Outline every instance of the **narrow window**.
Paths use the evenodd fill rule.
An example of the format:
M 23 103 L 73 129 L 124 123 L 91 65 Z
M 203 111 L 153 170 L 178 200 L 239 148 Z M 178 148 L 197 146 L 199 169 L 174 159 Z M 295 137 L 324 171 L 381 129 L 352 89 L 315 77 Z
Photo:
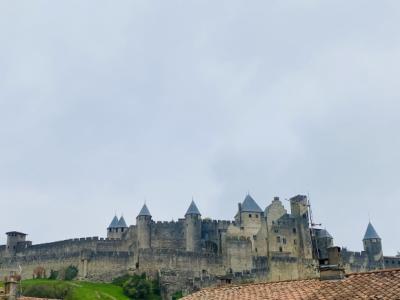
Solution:
M 279 247 L 279 252 L 283 252 L 283 251 L 282 247 Z
M 297 245 L 297 242 L 295 238 L 293 242 L 294 242 L 294 245 Z
M 254 215 L 256 216 L 256 218 L 260 217 L 257 215 L 259 214 Z
M 249 218 L 252 218 L 252 216 L 253 215 L 249 214 Z
M 286 238 L 283 238 L 283 244 L 286 244 Z
M 293 228 L 293 233 L 295 234 L 297 232 L 296 228 Z
M 281 239 L 279 235 L 277 238 L 277 243 L 280 243 L 281 241 Z

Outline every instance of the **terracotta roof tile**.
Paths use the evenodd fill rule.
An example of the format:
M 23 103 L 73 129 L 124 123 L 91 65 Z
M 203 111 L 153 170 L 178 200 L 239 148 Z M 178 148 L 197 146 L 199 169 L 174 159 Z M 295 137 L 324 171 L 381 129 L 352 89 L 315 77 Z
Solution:
M 389 270 L 361 273 L 349 274 L 342 280 L 321 281 L 316 279 L 293 281 L 239 285 L 227 285 L 222 287 L 205 289 L 185 297 L 182 299 L 189 300 L 229 300 L 234 299 L 253 300 L 257 299 L 270 300 L 278 300 L 282 299 L 289 300 L 346 300 L 369 299 L 377 299 L 400 300 L 400 269 Z

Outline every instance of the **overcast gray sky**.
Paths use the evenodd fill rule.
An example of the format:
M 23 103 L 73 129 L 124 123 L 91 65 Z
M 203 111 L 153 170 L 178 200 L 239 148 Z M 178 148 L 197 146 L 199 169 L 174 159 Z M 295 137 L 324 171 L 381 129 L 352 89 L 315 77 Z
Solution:
M 154 220 L 176 220 L 183 216 L 193 195 L 204 217 L 232 220 L 238 205 L 248 191 L 265 208 L 276 194 L 283 199 L 299 194 L 310 194 L 315 221 L 321 223 L 334 235 L 336 244 L 360 251 L 369 216 L 382 239 L 385 254 L 394 254 L 400 249 L 399 200 L 400 138 L 400 1 L 277 1 L 97 1 L 0 1 L 0 231 L 19 230 L 27 233 L 34 243 L 88 236 L 104 236 L 114 213 L 123 213 L 128 223 L 133 224 L 145 198 Z M 1 233 L 0 244 L 6 241 Z

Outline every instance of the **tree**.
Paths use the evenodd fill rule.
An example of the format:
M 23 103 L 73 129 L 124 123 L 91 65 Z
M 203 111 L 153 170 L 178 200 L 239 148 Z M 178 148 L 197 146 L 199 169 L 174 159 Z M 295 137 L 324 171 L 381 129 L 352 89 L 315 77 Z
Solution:
M 78 274 L 78 268 L 76 266 L 70 265 L 65 270 L 64 280 L 68 280 L 68 281 L 72 280 L 76 278 Z

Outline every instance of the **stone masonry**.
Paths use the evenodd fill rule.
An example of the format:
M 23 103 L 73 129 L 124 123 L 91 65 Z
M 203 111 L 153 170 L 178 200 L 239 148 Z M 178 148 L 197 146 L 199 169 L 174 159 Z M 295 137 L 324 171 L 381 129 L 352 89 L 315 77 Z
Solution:
M 136 224 L 128 226 L 123 218 L 114 217 L 107 229 L 107 238 L 94 237 L 74 239 L 50 243 L 35 245 L 26 240 L 26 234 L 16 231 L 7 233 L 7 245 L 0 246 L 0 276 L 4 276 L 13 271 L 19 271 L 23 278 L 31 278 L 36 267 L 45 268 L 47 275 L 52 270 L 60 270 L 72 265 L 79 268 L 79 278 L 87 280 L 109 281 L 118 276 L 128 273 L 146 273 L 150 276 L 159 277 L 165 300 L 175 291 L 191 292 L 206 286 L 229 282 L 248 282 L 304 279 L 318 277 L 318 263 L 323 260 L 328 248 L 333 245 L 333 239 L 326 230 L 310 229 L 308 200 L 306 196 L 300 195 L 290 198 L 291 213 L 287 212 L 279 198 L 275 197 L 271 204 L 263 211 L 251 196 L 247 195 L 239 205 L 233 221 L 202 219 L 201 214 L 193 200 L 184 217 L 175 222 L 162 222 L 153 220 L 149 209 L 145 204 L 136 218 Z M 364 240 L 365 251 L 360 254 L 344 250 L 342 254 L 346 265 L 349 270 L 379 269 L 385 267 L 380 238 L 374 230 L 369 229 Z

